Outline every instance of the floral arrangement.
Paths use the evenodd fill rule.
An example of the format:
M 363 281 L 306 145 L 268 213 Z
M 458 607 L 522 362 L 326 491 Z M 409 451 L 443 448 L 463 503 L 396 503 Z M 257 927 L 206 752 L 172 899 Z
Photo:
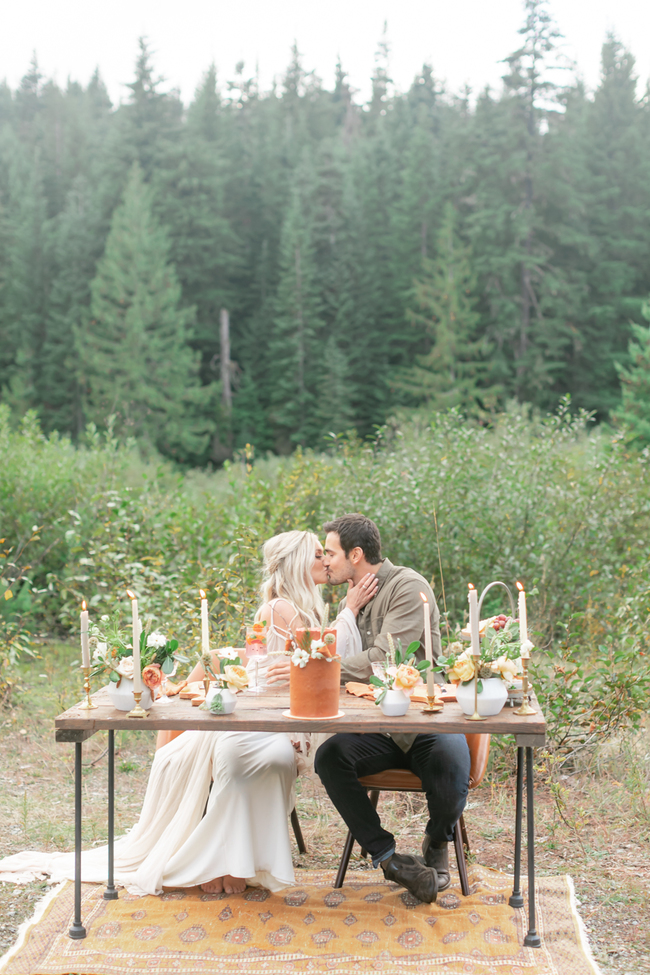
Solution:
M 418 662 L 414 666 L 411 662 L 420 646 L 420 641 L 411 642 L 404 653 L 400 640 L 394 641 L 391 634 L 387 634 L 389 648 L 386 658 L 386 664 L 383 678 L 373 674 L 369 679 L 369 683 L 381 689 L 375 700 L 375 705 L 380 705 L 384 699 L 388 690 L 411 690 L 422 680 L 422 674 L 430 666 L 429 661 L 425 660 Z
M 291 654 L 291 660 L 294 666 L 304 668 L 311 659 L 320 659 L 331 662 L 336 658 L 328 653 L 323 652 L 326 647 L 332 645 L 336 638 L 332 633 L 325 633 L 329 618 L 329 604 L 326 604 L 324 615 L 320 630 L 320 637 L 314 640 L 311 635 L 311 628 L 306 628 L 300 640 L 294 633 L 287 638 L 285 652 Z
M 249 681 L 247 672 L 235 648 L 229 647 L 214 652 L 220 661 L 220 673 L 215 673 L 213 666 L 213 658 L 211 654 L 199 654 L 198 658 L 203 667 L 205 674 L 217 684 L 217 692 L 208 706 L 205 701 L 199 708 L 203 710 L 208 710 L 214 713 L 222 713 L 224 709 L 221 692 L 226 688 L 233 692 L 243 689 L 248 686 Z
M 90 628 L 89 644 L 92 654 L 93 676 L 107 675 L 110 681 L 119 685 L 121 678 L 133 679 L 134 671 L 133 649 L 131 641 L 131 630 L 122 630 L 120 616 L 118 612 L 111 617 L 107 615 L 100 617 L 99 624 L 93 624 Z M 165 677 L 173 673 L 178 663 L 189 663 L 188 658 L 178 652 L 178 641 L 157 631 L 150 632 L 146 629 L 140 634 L 140 653 L 142 682 L 154 692 L 161 685 Z
M 513 684 L 518 674 L 522 672 L 519 626 L 518 620 L 503 615 L 488 621 L 480 645 L 480 653 L 478 663 L 478 693 L 482 691 L 482 679 L 498 677 L 508 684 Z M 458 641 L 448 645 L 446 655 L 438 658 L 436 670 L 446 672 L 447 680 L 466 684 L 475 678 L 475 661 L 470 649 Z M 528 640 L 525 644 L 529 654 L 534 647 Z

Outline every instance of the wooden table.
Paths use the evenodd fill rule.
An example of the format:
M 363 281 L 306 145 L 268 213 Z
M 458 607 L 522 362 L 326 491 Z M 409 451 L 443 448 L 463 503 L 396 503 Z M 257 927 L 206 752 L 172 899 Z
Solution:
M 83 710 L 78 704 L 55 718 L 55 735 L 57 742 L 75 743 L 75 918 L 69 933 L 71 938 L 84 938 L 87 934 L 81 922 L 81 779 L 83 741 L 101 730 L 108 730 L 108 881 L 104 896 L 108 900 L 119 897 L 114 882 L 113 848 L 114 840 L 114 734 L 116 730 L 193 730 L 264 731 L 283 733 L 294 731 L 374 733 L 402 732 L 455 734 L 483 733 L 494 735 L 513 734 L 517 749 L 515 845 L 514 883 L 509 905 L 523 908 L 523 898 L 520 888 L 524 767 L 526 782 L 529 925 L 523 944 L 538 948 L 541 942 L 536 930 L 535 913 L 534 816 L 533 749 L 545 745 L 546 721 L 534 698 L 535 715 L 519 716 L 510 708 L 505 708 L 496 716 L 477 722 L 468 720 L 455 702 L 445 704 L 443 711 L 432 715 L 422 714 L 421 705 L 412 704 L 405 716 L 387 718 L 373 702 L 353 697 L 342 689 L 340 703 L 341 718 L 326 720 L 293 719 L 282 714 L 289 708 L 288 687 L 271 686 L 261 694 L 239 693 L 236 711 L 229 715 L 215 715 L 191 706 L 191 702 L 173 697 L 168 705 L 153 705 L 145 718 L 132 718 L 112 706 L 105 687 L 92 697 L 97 709 Z

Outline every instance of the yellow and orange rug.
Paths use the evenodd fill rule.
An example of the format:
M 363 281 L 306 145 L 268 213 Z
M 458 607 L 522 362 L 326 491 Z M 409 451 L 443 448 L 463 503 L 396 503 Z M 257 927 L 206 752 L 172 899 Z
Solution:
M 275 975 L 334 972 L 338 975 L 379 971 L 383 975 L 586 975 L 597 975 L 575 908 L 570 878 L 541 878 L 538 887 L 538 931 L 543 943 L 540 949 L 523 948 L 526 913 L 507 906 L 513 880 L 506 875 L 476 865 L 470 869 L 471 895 L 463 899 L 458 886 L 452 886 L 432 905 L 422 904 L 401 888 L 379 879 L 375 871 L 349 872 L 343 889 L 332 890 L 333 872 L 298 871 L 296 886 L 273 895 L 263 888 L 250 888 L 240 895 L 208 895 L 197 889 L 171 891 L 158 897 L 134 898 L 122 890 L 118 901 L 103 901 L 101 886 L 83 885 L 82 913 L 87 939 L 72 942 L 67 935 L 73 916 L 73 884 L 63 884 L 25 928 L 17 946 L 4 957 L 0 975 L 123 975 L 127 972 L 185 975 L 240 972 L 244 975 Z

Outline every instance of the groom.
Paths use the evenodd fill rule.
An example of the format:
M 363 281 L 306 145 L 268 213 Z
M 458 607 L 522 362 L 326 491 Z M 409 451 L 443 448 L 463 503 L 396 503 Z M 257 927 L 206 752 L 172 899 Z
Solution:
M 371 854 L 374 867 L 381 866 L 386 878 L 403 886 L 423 902 L 431 903 L 450 883 L 448 847 L 453 827 L 464 810 L 468 790 L 470 761 L 465 735 L 434 734 L 361 734 L 343 733 L 326 740 L 316 753 L 315 768 L 329 796 L 356 840 Z M 440 654 L 439 613 L 432 590 L 424 578 L 410 568 L 394 565 L 381 555 L 381 537 L 374 522 L 360 514 L 347 514 L 323 526 L 327 534 L 323 562 L 330 584 L 337 585 L 351 581 L 355 587 L 368 572 L 376 576 L 376 595 L 357 615 L 363 651 L 340 662 L 343 680 L 366 680 L 372 675 L 372 662 L 385 662 L 389 633 L 405 647 L 414 640 L 420 640 L 419 659 L 423 656 L 424 636 L 421 592 L 428 597 L 434 658 Z M 392 768 L 408 768 L 421 778 L 428 804 L 429 818 L 422 845 L 423 858 L 397 853 L 394 835 L 384 829 L 363 785 L 357 779 Z

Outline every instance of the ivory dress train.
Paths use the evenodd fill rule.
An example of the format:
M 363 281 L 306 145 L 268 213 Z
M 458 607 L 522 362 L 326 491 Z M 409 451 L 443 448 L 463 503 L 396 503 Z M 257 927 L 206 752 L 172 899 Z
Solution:
M 164 887 L 190 887 L 227 875 L 246 878 L 247 884 L 263 886 L 274 891 L 293 884 L 294 876 L 287 818 L 293 807 L 296 770 L 296 753 L 289 735 L 262 732 L 188 731 L 156 751 L 139 820 L 129 832 L 115 843 L 115 882 L 134 894 L 160 894 Z M 49 876 L 53 882 L 74 877 L 74 853 L 24 852 L 0 860 L 0 881 L 23 883 Z M 82 881 L 105 883 L 107 876 L 107 847 L 85 851 L 82 857 Z M 353 615 L 348 609 L 337 619 L 337 646 L 343 657 L 357 651 L 358 633 Z M 276 628 L 269 627 L 269 650 L 284 649 L 284 637 Z

